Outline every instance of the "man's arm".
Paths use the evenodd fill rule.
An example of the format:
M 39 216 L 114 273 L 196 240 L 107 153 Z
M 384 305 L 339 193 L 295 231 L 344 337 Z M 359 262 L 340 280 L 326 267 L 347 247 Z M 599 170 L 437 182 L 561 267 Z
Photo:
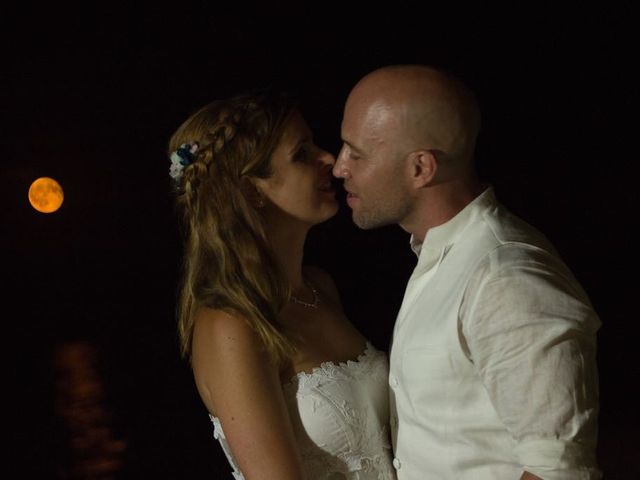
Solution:
M 515 441 L 514 453 L 525 471 L 521 478 L 568 479 L 595 479 L 601 477 L 595 463 L 596 421 L 598 406 L 597 376 L 595 360 L 595 336 L 599 321 L 586 296 L 564 264 L 543 250 L 520 245 L 504 245 L 492 253 L 469 284 L 461 312 L 462 335 L 467 344 L 469 353 L 497 413 Z

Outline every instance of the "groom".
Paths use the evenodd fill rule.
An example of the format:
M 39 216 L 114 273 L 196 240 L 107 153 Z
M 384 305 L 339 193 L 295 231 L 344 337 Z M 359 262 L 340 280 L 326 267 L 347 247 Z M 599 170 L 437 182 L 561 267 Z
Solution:
M 544 235 L 511 214 L 496 199 L 493 188 L 479 183 L 472 160 L 481 116 L 472 92 L 449 74 L 423 65 L 387 66 L 365 76 L 352 90 L 346 102 L 341 132 L 343 143 L 333 174 L 343 179 L 355 224 L 365 229 L 396 223 L 411 234 L 411 247 L 418 259 L 396 321 L 390 356 L 391 417 L 394 461 L 399 480 L 449 479 L 488 480 L 546 479 L 600 479 L 595 457 L 598 392 L 595 361 L 598 318 L 583 290 Z

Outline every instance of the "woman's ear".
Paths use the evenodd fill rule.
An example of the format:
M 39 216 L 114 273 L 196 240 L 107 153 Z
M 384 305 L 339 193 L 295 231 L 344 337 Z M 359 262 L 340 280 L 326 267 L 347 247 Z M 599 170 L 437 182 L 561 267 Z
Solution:
M 241 181 L 241 186 L 242 192 L 245 197 L 250 204 L 255 208 L 260 209 L 264 207 L 266 203 L 264 194 L 261 192 L 254 179 L 247 177 L 243 177 Z
M 432 183 L 438 170 L 438 166 L 437 159 L 434 152 L 431 150 L 422 149 L 409 153 L 409 159 L 413 184 L 417 188 L 421 188 Z

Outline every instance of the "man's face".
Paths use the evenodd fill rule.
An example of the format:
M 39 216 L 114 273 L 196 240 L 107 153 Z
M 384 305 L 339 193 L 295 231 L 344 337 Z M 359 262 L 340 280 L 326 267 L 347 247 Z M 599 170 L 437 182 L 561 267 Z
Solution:
M 408 179 L 409 172 L 406 160 L 406 152 L 402 152 L 397 114 L 383 102 L 368 102 L 366 98 L 352 94 L 347 101 L 344 113 L 341 132 L 343 144 L 333 169 L 333 175 L 344 180 L 344 186 L 347 193 L 347 203 L 352 210 L 353 220 L 359 228 L 368 229 L 401 222 L 411 211 L 411 200 Z

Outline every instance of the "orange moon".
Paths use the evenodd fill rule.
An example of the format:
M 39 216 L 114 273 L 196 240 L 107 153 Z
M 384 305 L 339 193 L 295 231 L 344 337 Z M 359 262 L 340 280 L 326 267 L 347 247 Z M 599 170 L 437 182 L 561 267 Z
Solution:
M 31 185 L 28 192 L 29 201 L 33 208 L 38 211 L 44 213 L 52 213 L 59 209 L 63 202 L 64 198 L 64 194 L 61 185 L 55 180 L 48 177 L 42 177 L 35 180 Z

